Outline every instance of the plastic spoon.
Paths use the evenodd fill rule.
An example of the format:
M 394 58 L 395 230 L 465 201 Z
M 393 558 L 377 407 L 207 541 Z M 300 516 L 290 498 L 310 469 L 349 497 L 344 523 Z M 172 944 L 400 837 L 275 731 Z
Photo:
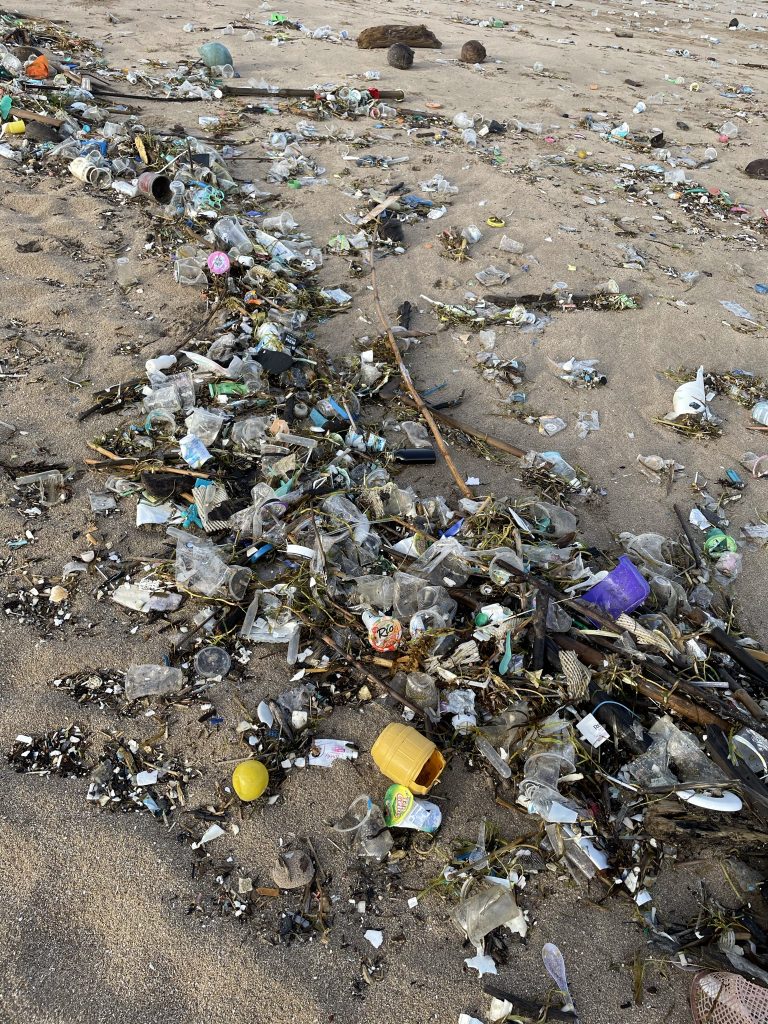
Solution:
M 562 1009 L 566 1012 L 575 1013 L 575 1008 L 568 985 L 564 960 L 561 951 L 554 943 L 546 943 L 542 949 L 542 958 L 545 969 L 557 986 L 564 998 Z

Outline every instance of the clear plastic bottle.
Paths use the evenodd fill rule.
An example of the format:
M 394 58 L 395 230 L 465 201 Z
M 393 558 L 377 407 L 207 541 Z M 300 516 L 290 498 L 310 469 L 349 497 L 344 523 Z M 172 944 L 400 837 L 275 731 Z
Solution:
M 4 48 L 0 56 L 0 66 L 13 77 L 18 77 L 23 73 L 24 67 L 21 61 L 14 55 Z
M 438 706 L 439 692 L 433 677 L 426 673 L 420 672 L 414 672 L 407 675 L 406 680 L 405 695 L 412 703 L 426 710 L 430 709 L 436 710 Z
M 553 451 L 541 452 L 541 457 L 549 463 L 549 472 L 559 477 L 575 488 L 581 483 L 574 468 L 564 460 L 559 452 Z

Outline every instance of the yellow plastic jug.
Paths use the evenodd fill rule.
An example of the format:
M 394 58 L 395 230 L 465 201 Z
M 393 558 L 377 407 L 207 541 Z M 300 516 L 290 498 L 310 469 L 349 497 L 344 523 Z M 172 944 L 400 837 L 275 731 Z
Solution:
M 394 782 L 408 787 L 414 794 L 425 795 L 437 780 L 445 767 L 445 760 L 433 742 L 420 734 L 411 726 L 400 723 L 392 723 L 383 730 L 373 745 L 371 754 L 381 773 Z

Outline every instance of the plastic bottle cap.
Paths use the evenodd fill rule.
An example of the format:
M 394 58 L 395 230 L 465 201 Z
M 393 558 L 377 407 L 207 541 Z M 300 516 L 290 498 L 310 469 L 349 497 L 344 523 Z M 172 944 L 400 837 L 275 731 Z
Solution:
M 260 762 L 256 760 L 250 760 L 239 763 L 235 768 L 232 775 L 232 784 L 236 794 L 242 801 L 252 801 L 259 798 L 267 788 L 269 781 L 269 774 L 267 768 Z

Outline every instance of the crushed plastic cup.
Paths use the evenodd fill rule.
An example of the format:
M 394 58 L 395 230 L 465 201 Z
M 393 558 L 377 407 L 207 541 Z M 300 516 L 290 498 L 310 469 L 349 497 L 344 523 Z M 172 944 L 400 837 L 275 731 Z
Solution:
M 499 885 L 486 885 L 481 891 L 463 900 L 451 916 L 455 923 L 473 945 L 480 948 L 486 935 L 500 927 L 505 927 L 524 938 L 527 932 L 527 925 L 523 912 L 519 909 L 511 890 Z
M 180 691 L 184 683 L 184 676 L 181 669 L 162 665 L 145 664 L 130 667 L 125 674 L 125 694 L 127 700 L 132 701 L 147 696 L 153 696 Z
M 382 811 L 366 793 L 354 799 L 344 815 L 333 827 L 335 831 L 345 835 L 353 850 L 359 856 L 381 862 L 387 857 L 394 843 L 392 835 L 387 828 Z

